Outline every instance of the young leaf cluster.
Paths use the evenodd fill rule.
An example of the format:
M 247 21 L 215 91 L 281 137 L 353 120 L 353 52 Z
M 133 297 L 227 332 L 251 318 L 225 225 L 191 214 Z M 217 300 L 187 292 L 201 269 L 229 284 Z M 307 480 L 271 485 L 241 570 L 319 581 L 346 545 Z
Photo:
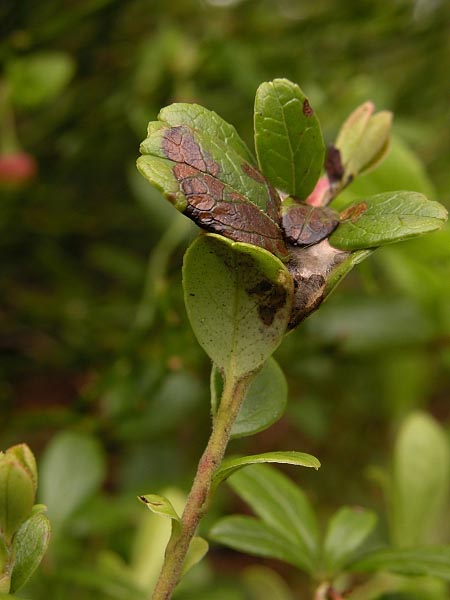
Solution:
M 13 594 L 24 586 L 40 563 L 47 548 L 50 537 L 50 524 L 44 513 L 47 507 L 40 505 L 34 505 L 38 480 L 36 462 L 33 454 L 26 444 L 19 444 L 0 453 L 0 593 Z

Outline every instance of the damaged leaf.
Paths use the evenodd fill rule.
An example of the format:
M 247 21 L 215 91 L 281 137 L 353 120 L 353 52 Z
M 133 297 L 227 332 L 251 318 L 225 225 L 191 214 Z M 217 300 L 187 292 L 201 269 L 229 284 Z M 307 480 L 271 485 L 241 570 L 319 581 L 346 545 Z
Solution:
M 254 157 L 233 126 L 225 121 L 213 111 L 207 109 L 200 105 L 193 103 L 174 103 L 162 109 L 158 116 L 158 121 L 164 122 L 172 127 L 187 126 L 192 129 L 207 135 L 211 138 L 216 138 L 224 143 L 246 161 L 255 166 L 256 162 Z
M 254 166 L 241 155 L 243 151 L 236 139 L 231 146 L 220 137 L 209 137 L 207 133 L 195 130 L 186 125 L 171 126 L 163 122 L 151 122 L 149 126 L 147 139 L 141 144 L 142 155 L 137 162 L 138 170 L 171 201 L 177 209 L 193 220 L 196 224 L 210 232 L 217 233 L 234 240 L 252 244 L 264 248 L 283 259 L 287 258 L 288 253 L 278 225 L 279 196 Z M 166 108 L 161 114 L 169 114 L 170 121 L 179 122 Z M 238 151 L 234 149 L 237 143 Z
M 317 243 L 326 238 L 335 230 L 339 223 L 339 213 L 331 208 L 320 206 L 312 206 L 309 204 L 297 202 L 290 197 L 283 202 L 281 213 L 282 217 L 282 225 L 286 238 L 291 244 L 301 246 L 306 246 Z
M 447 211 L 441 204 L 429 200 L 423 195 L 415 192 L 405 191 L 399 191 L 380 194 L 366 198 L 355 204 L 350 205 L 341 212 L 341 225 L 330 235 L 329 242 L 333 247 L 344 250 L 357 250 L 370 248 L 411 238 L 421 234 L 439 229 L 447 219 Z
M 194 331 L 200 344 L 223 375 L 238 379 L 260 368 L 280 343 L 286 331 L 292 307 L 293 282 L 284 265 L 274 256 L 262 249 L 249 245 L 230 241 L 220 236 L 210 234 L 199 237 L 186 252 L 183 267 L 183 282 L 187 311 Z

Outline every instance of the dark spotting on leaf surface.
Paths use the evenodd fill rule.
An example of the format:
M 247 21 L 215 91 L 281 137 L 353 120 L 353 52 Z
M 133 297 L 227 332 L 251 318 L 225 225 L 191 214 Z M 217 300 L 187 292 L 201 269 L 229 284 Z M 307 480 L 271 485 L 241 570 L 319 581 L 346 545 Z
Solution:
M 242 169 L 246 175 L 250 177 L 256 181 L 265 185 L 267 189 L 269 197 L 269 201 L 267 205 L 267 212 L 270 218 L 276 223 L 278 222 L 279 218 L 279 211 L 281 204 L 280 197 L 277 192 L 260 171 L 259 171 L 251 165 L 247 163 L 242 164 Z
M 305 99 L 303 103 L 303 114 L 308 117 L 312 116 L 314 113 L 314 111 L 309 102 L 308 99 Z
M 350 206 L 346 209 L 340 214 L 340 221 L 351 221 L 351 223 L 355 223 L 359 219 L 361 215 L 367 211 L 368 207 L 367 202 L 361 202 Z
M 288 254 L 280 229 L 272 219 L 241 194 L 235 191 L 216 177 L 220 172 L 220 166 L 203 151 L 189 128 L 179 126 L 165 130 L 162 142 L 162 149 L 167 158 L 175 162 L 173 173 L 180 185 L 180 189 L 187 200 L 187 206 L 184 212 L 199 226 L 211 232 L 223 235 L 235 241 L 248 243 L 261 247 L 282 258 L 287 258 Z M 261 174 L 249 165 L 245 171 L 247 175 L 266 181 Z M 273 203 L 273 212 L 277 212 L 275 203 Z
M 302 203 L 295 203 L 283 208 L 282 211 L 282 226 L 284 230 L 286 239 L 294 245 L 305 246 L 317 243 L 329 236 L 338 225 L 340 221 L 339 214 L 335 211 L 327 207 L 316 207 Z
M 247 290 L 248 294 L 252 296 L 256 299 L 258 306 L 258 313 L 264 325 L 269 326 L 273 323 L 275 317 L 278 310 L 284 306 L 286 301 L 286 291 L 284 287 L 275 285 L 272 281 L 266 280 L 262 280 L 252 288 Z

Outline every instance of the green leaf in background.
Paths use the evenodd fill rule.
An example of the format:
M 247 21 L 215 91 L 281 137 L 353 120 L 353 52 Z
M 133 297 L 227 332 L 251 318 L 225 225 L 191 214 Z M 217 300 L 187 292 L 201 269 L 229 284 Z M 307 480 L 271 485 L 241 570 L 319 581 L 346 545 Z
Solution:
M 255 434 L 266 429 L 278 420 L 284 412 L 287 402 L 287 383 L 283 371 L 275 360 L 271 356 L 252 381 L 249 388 L 237 418 L 232 427 L 231 438 L 237 438 Z M 223 383 L 221 373 L 214 364 L 211 373 L 211 400 L 214 414 L 216 412 L 220 399 Z
M 309 561 L 302 556 L 301 549 L 291 540 L 283 535 L 275 528 L 253 517 L 237 516 L 231 516 L 220 519 L 209 532 L 209 537 L 213 540 L 239 551 L 256 556 L 277 559 L 302 569 L 309 570 Z
M 394 452 L 392 495 L 390 505 L 392 533 L 394 544 L 405 547 L 426 543 L 433 539 L 437 520 L 448 498 L 450 479 L 450 449 L 448 439 L 442 429 L 432 417 L 425 413 L 414 413 L 404 423 L 399 433 Z
M 59 575 L 59 580 L 65 582 L 66 586 L 75 587 L 81 590 L 82 597 L 91 599 L 126 600 L 135 600 L 147 597 L 150 590 L 141 587 L 134 581 L 132 571 L 120 556 L 111 551 L 101 550 L 98 556 L 98 560 L 93 564 L 71 564 L 63 569 Z
M 246 568 L 242 575 L 245 587 L 250 595 L 251 600 L 261 600 L 265 598 L 272 600 L 294 600 L 292 593 L 287 585 L 277 572 L 270 568 L 259 565 Z
M 306 496 L 300 488 L 284 475 L 266 465 L 254 465 L 233 474 L 229 481 L 230 487 L 245 501 L 267 526 L 271 527 L 297 547 L 298 560 L 301 560 L 304 568 L 312 570 L 317 558 L 319 550 L 319 534 L 315 514 Z M 319 466 L 318 460 L 309 457 L 303 466 L 314 466 L 313 461 Z
M 13 551 L 14 561 L 11 579 L 11 592 L 15 592 L 24 586 L 39 565 L 47 549 L 50 539 L 51 529 L 50 522 L 44 514 L 40 513 L 32 516 L 31 518 L 24 522 L 14 537 L 13 546 Z
M 239 379 L 258 369 L 276 349 L 285 334 L 292 306 L 293 284 L 291 277 L 281 262 L 274 256 L 264 250 L 245 244 L 232 242 L 222 237 L 214 235 L 204 235 L 195 240 L 185 254 L 183 269 L 183 282 L 186 307 L 191 324 L 199 343 L 224 375 Z
M 303 200 L 312 192 L 323 167 L 325 151 L 320 124 L 307 98 L 299 87 L 286 79 L 275 79 L 275 80 L 261 84 L 257 90 L 255 102 L 255 143 L 258 160 L 262 172 L 277 189 Z
M 8 542 L 23 522 L 30 516 L 34 502 L 35 496 L 35 488 L 33 478 L 29 472 L 13 454 L 4 453 L 0 453 L 0 530 L 3 534 Z
M 355 553 L 375 527 L 377 520 L 375 513 L 361 508 L 341 507 L 329 521 L 327 531 L 325 537 L 323 551 L 323 560 L 327 572 L 333 575 L 337 573 L 344 567 L 354 558 Z
M 369 248 L 391 243 L 414 237 L 421 234 L 439 229 L 447 218 L 447 211 L 442 205 L 436 202 L 427 200 L 422 194 L 405 191 L 378 194 L 361 200 L 357 203 L 348 205 L 341 213 L 341 223 L 331 235 L 329 239 L 330 244 L 336 248 L 344 250 L 355 250 Z
M 275 451 L 261 454 L 239 457 L 231 457 L 224 459 L 221 465 L 216 472 L 214 476 L 213 483 L 214 488 L 237 471 L 241 470 L 244 467 L 251 465 L 267 463 L 288 464 L 295 466 L 302 466 L 316 469 L 320 468 L 320 462 L 314 456 L 304 453 L 293 451 Z
M 103 450 L 96 438 L 87 434 L 69 431 L 64 431 L 59 433 L 53 438 L 43 454 L 40 465 L 40 499 L 48 508 L 48 514 L 55 534 L 69 517 L 100 487 L 105 475 L 105 460 Z
M 450 581 L 450 546 L 425 546 L 427 547 L 400 549 L 382 549 L 372 552 L 352 565 L 352 570 L 365 572 L 386 571 L 402 575 L 412 576 L 425 575 Z
M 264 177 L 247 161 L 219 137 L 209 137 L 204 131 L 200 132 L 185 125 L 171 127 L 168 123 L 157 121 L 149 123 L 147 137 L 140 146 L 141 156 L 137 161 L 138 170 L 150 183 L 162 192 L 175 207 L 203 228 L 238 241 L 250 243 L 263 247 L 283 258 L 287 258 L 288 253 L 283 241 L 281 232 L 276 223 L 278 219 L 279 196 L 269 185 Z M 211 128 L 217 127 L 213 118 Z
M 24 108 L 33 108 L 53 100 L 63 91 L 71 79 L 75 71 L 75 65 L 72 59 L 68 54 L 60 52 L 41 52 L 14 59 L 7 64 L 7 76 L 11 89 L 13 102 L 18 106 Z
M 255 159 L 246 145 L 239 135 L 234 126 L 228 123 L 213 111 L 207 109 L 200 105 L 193 103 L 174 103 L 162 109 L 158 116 L 158 120 L 166 123 L 172 127 L 183 126 L 187 126 L 194 130 L 201 132 L 211 138 L 216 138 L 225 144 L 250 164 L 255 165 L 256 163 Z

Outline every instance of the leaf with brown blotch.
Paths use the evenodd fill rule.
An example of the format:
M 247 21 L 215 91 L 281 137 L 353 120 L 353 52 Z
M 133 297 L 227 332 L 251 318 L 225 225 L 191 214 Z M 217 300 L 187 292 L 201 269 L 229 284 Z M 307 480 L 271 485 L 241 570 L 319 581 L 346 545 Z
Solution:
M 330 235 L 338 225 L 340 220 L 339 213 L 327 207 L 314 206 L 304 203 L 299 203 L 290 198 L 284 201 L 282 208 L 282 226 L 284 230 L 286 239 L 291 243 L 298 246 L 304 246 L 318 243 Z
M 204 138 L 200 133 L 186 126 L 169 127 L 162 123 L 152 123 L 149 127 L 149 135 L 141 146 L 142 157 L 138 158 L 138 169 L 150 182 L 161 190 L 175 205 L 198 225 L 208 231 L 222 235 L 235 241 L 249 243 L 263 248 L 283 259 L 289 256 L 279 227 L 256 203 L 265 197 L 270 206 L 271 203 L 267 184 L 260 173 L 231 149 L 224 147 L 223 142 L 217 139 Z

